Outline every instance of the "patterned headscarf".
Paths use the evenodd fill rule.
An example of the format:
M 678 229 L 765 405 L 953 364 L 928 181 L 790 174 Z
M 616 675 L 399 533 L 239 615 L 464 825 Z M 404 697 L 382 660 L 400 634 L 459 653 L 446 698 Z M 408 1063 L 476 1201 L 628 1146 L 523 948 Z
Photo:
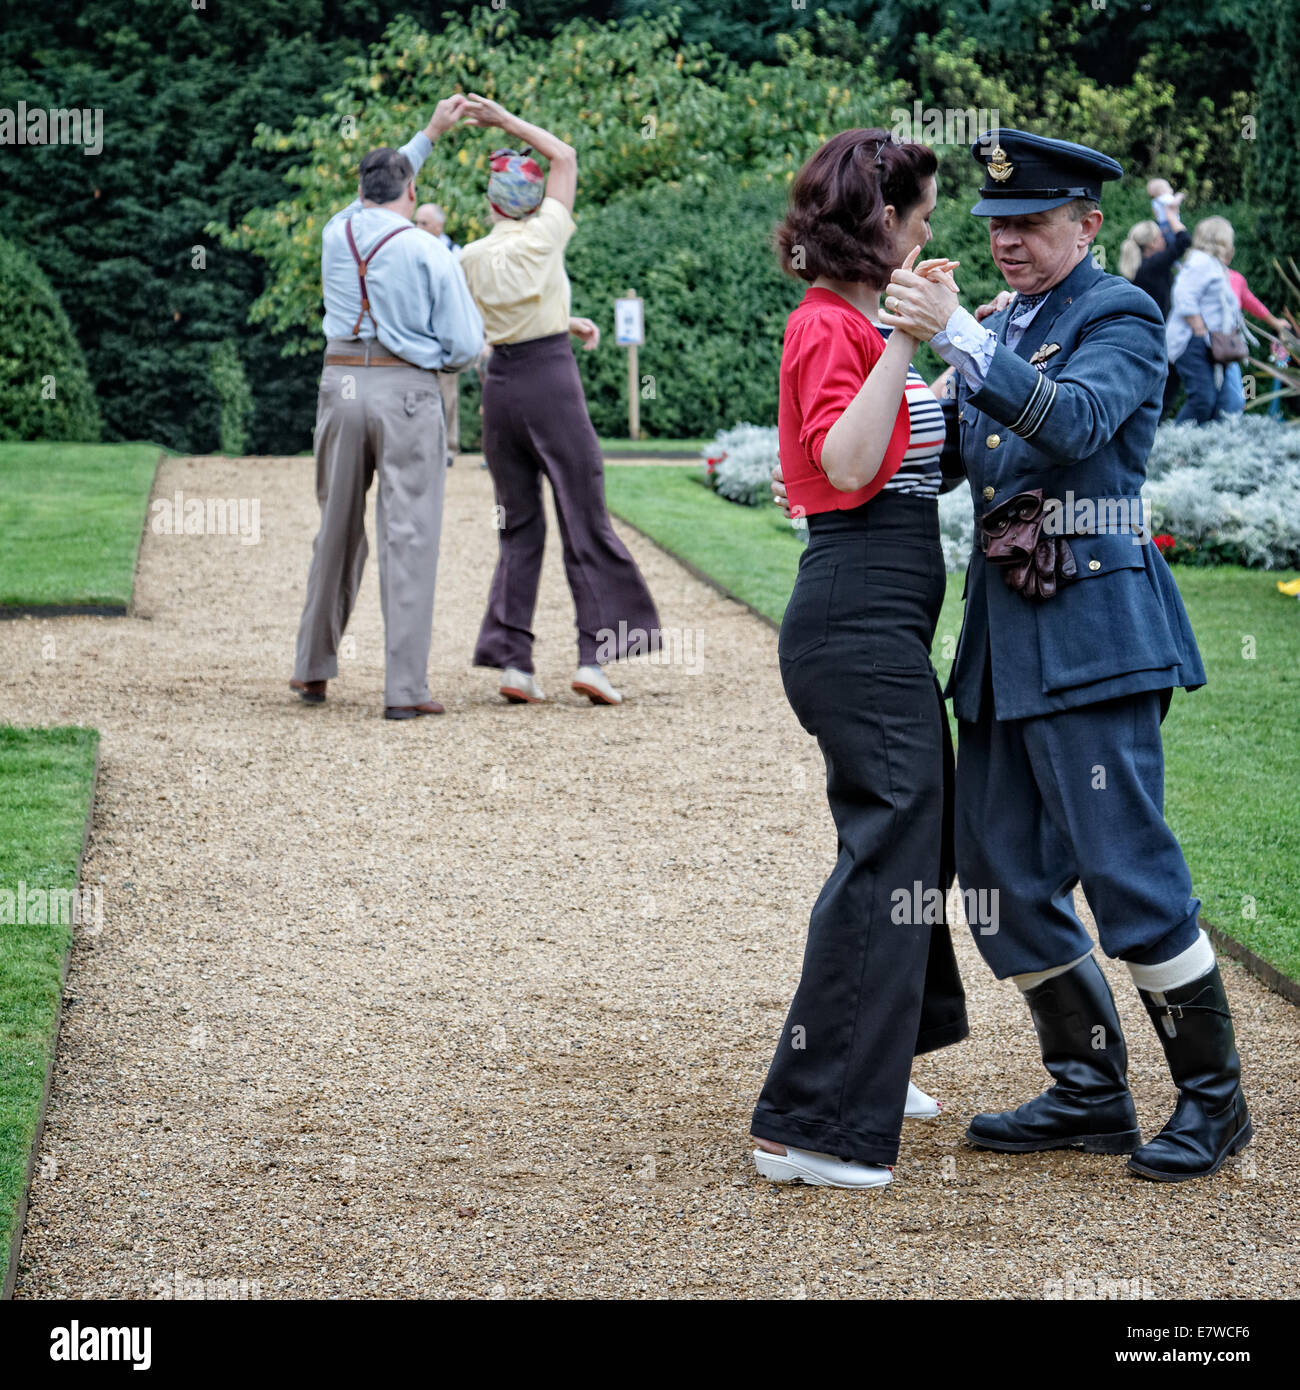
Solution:
M 488 184 L 488 198 L 493 208 L 504 217 L 517 220 L 536 209 L 544 197 L 545 187 L 545 175 L 527 147 L 521 154 L 505 149 L 494 151 L 490 159 L 491 172 Z

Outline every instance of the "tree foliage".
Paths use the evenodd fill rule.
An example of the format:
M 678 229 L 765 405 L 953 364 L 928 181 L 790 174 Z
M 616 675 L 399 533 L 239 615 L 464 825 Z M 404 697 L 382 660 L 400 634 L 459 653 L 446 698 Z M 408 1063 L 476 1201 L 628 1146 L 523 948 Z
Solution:
M 702 48 L 676 44 L 676 17 L 634 18 L 617 27 L 574 21 L 546 42 L 521 35 L 514 15 L 483 8 L 466 22 L 454 17 L 435 35 L 406 18 L 395 23 L 365 61 L 350 64 L 346 85 L 328 95 L 324 114 L 300 118 L 288 131 L 259 126 L 255 141 L 262 150 L 293 151 L 299 161 L 289 176 L 294 194 L 271 207 L 252 210 L 231 233 L 212 227 L 228 246 L 257 253 L 271 268 L 269 287 L 253 308 L 253 319 L 283 333 L 303 331 L 294 350 L 317 351 L 320 304 L 319 235 L 328 216 L 355 196 L 357 164 L 369 147 L 402 143 L 424 123 L 435 102 L 454 91 L 478 91 L 547 126 L 579 152 L 579 219 L 585 210 L 657 185 L 682 185 L 704 197 L 712 182 L 730 169 L 783 180 L 829 135 L 851 124 L 873 123 L 882 109 L 901 99 L 902 87 L 884 83 L 871 65 L 815 58 L 807 42 L 792 37 L 782 45 L 783 63 L 740 70 Z M 448 210 L 448 232 L 463 243 L 489 230 L 485 194 L 488 155 L 501 141 L 501 132 L 463 127 L 441 138 L 419 176 L 422 197 L 434 198 Z
M 572 139 L 580 151 L 579 232 L 572 261 L 600 285 L 622 273 L 621 250 L 587 259 L 601 212 L 671 260 L 679 254 L 672 223 L 655 228 L 650 215 L 690 216 L 703 262 L 727 269 L 733 241 L 746 235 L 758 284 L 766 285 L 771 209 L 732 196 L 730 175 L 774 192 L 820 139 L 848 125 L 880 122 L 893 106 L 992 107 L 1033 128 L 1094 142 L 1116 154 L 1139 183 L 1155 171 L 1190 187 L 1192 217 L 1233 202 L 1240 263 L 1265 299 L 1277 294 L 1267 270 L 1273 254 L 1295 253 L 1300 181 L 1296 104 L 1297 12 L 1294 0 L 1259 0 L 1245 28 L 1238 0 L 1110 0 L 1100 8 L 1070 0 L 813 0 L 807 5 L 726 0 L 671 9 L 657 0 L 515 0 L 500 10 L 471 0 L 211 0 L 198 11 L 183 0 L 83 0 L 79 5 L 9 6 L 0 36 L 0 106 L 90 107 L 104 111 L 105 147 L 98 157 L 57 145 L 0 151 L 0 203 L 7 235 L 34 256 L 69 314 L 96 389 L 108 438 L 147 438 L 182 450 L 211 450 L 221 440 L 223 400 L 210 366 L 214 346 L 233 341 L 255 402 L 246 445 L 263 453 L 309 448 L 320 332 L 318 236 L 322 218 L 353 195 L 358 157 L 370 144 L 401 142 L 425 122 L 431 102 L 452 88 L 487 90 Z M 420 183 L 448 205 L 458 240 L 482 233 L 483 163 L 494 133 L 462 131 L 441 143 Z M 978 229 L 965 214 L 974 168 L 962 148 L 944 150 L 939 231 L 964 252 L 972 285 L 992 277 Z M 684 322 L 680 349 L 747 359 L 753 338 L 717 341 Z M 1128 189 L 1107 193 L 1108 235 L 1130 217 Z M 604 351 L 583 364 L 598 402 L 607 396 Z M 699 300 L 676 297 L 656 322 L 703 310 Z M 729 210 L 725 232 L 704 225 L 714 193 Z M 653 256 L 641 249 L 627 267 L 648 285 Z M 358 118 L 356 134 L 344 137 L 342 116 Z M 1257 114 L 1257 142 L 1242 126 Z M 615 203 L 650 198 L 617 213 Z

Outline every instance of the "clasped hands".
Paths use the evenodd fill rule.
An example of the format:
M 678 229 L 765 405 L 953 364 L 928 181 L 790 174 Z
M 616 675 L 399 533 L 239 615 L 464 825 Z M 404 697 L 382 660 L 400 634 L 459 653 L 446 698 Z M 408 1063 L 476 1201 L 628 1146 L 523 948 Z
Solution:
M 952 274 L 961 262 L 940 257 L 917 262 L 920 246 L 909 252 L 902 265 L 894 270 L 881 298 L 879 317 L 882 323 L 920 342 L 926 341 L 944 328 L 958 303 L 958 289 Z
M 920 249 L 916 246 L 908 255 L 901 266 L 895 269 L 881 297 L 879 316 L 882 323 L 905 333 L 919 342 L 926 341 L 945 328 L 954 309 L 958 307 L 958 288 L 951 273 L 961 262 L 936 257 L 916 264 Z M 974 317 L 979 321 L 1006 308 L 1014 297 L 1010 291 L 1002 291 L 991 301 L 974 309 Z
M 480 127 L 494 126 L 505 129 L 511 118 L 508 112 L 499 103 L 475 93 L 456 93 L 438 102 L 425 131 L 431 142 L 460 123 Z

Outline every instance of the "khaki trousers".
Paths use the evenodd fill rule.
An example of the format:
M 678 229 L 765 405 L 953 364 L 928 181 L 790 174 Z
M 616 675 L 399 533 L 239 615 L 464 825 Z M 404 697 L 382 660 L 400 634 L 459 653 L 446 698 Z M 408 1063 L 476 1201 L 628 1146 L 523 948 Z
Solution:
M 296 649 L 295 679 L 307 681 L 336 678 L 338 646 L 354 605 L 368 551 L 365 529 L 366 496 L 372 479 L 377 477 L 376 536 L 386 652 L 385 705 L 415 705 L 431 699 L 427 677 L 445 481 L 445 433 L 436 374 L 417 367 L 324 366 L 320 382 L 315 435 L 316 489 L 322 520 L 314 543 Z M 361 345 L 347 340 L 330 340 L 326 352 L 359 353 Z

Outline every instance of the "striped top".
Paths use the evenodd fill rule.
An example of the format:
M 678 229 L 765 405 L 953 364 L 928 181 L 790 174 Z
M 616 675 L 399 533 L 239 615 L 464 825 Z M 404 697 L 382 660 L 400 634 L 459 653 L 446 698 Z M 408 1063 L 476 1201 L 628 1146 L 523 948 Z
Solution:
M 881 490 L 937 497 L 941 482 L 940 458 L 944 445 L 946 430 L 941 406 L 915 365 L 910 364 L 904 394 L 909 413 L 910 429 L 909 443 L 896 471 Z M 886 342 L 892 331 L 890 327 L 876 324 Z

